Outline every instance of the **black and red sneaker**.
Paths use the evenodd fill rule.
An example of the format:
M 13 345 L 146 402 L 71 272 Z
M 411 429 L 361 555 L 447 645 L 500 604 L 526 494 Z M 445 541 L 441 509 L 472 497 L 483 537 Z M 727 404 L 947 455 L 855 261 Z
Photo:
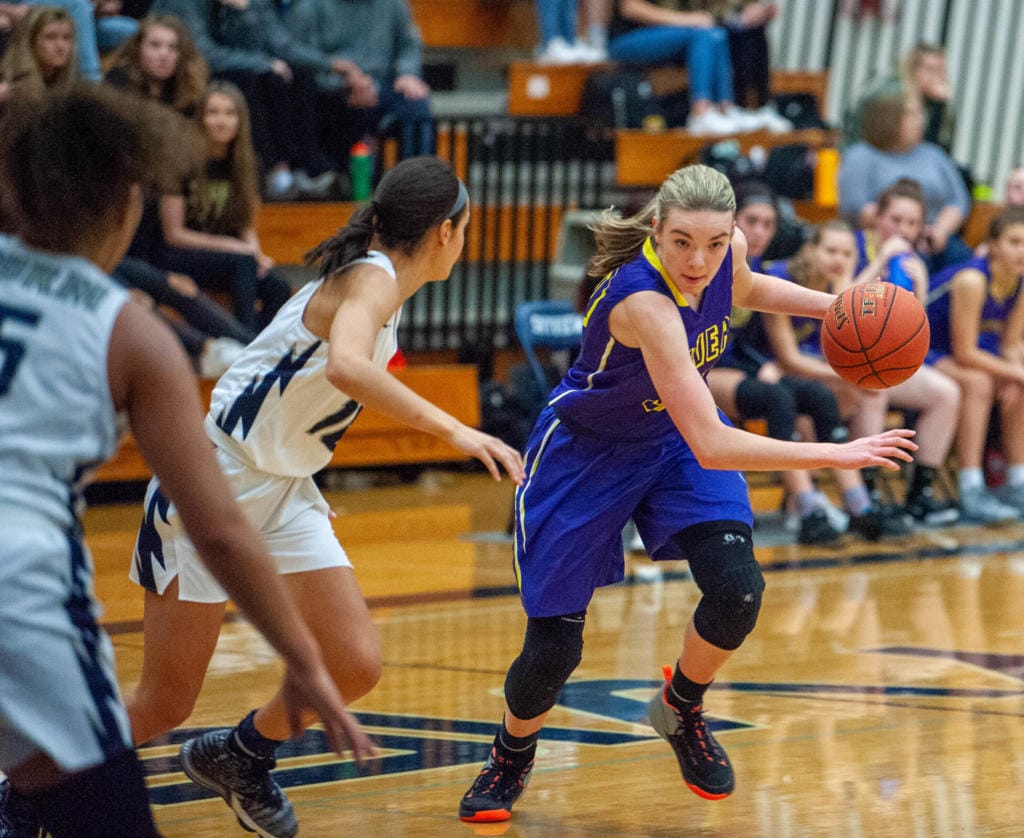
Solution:
M 493 747 L 489 759 L 472 785 L 461 800 L 459 814 L 460 820 L 470 822 L 498 822 L 508 820 L 511 816 L 511 808 L 527 786 L 534 762 L 532 758 L 524 763 L 518 763 L 499 754 Z
M 710 800 L 720 800 L 731 794 L 735 786 L 732 766 L 724 750 L 709 730 L 700 704 L 693 704 L 680 711 L 666 700 L 667 683 L 652 699 L 648 707 L 649 721 L 654 730 L 671 745 L 679 763 L 684 781 L 691 791 L 703 798 Z

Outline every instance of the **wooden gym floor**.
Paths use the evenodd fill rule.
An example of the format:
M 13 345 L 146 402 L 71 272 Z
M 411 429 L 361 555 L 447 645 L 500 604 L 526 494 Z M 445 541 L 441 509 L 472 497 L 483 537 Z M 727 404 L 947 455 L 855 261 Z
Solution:
M 429 470 L 413 483 L 372 478 L 329 493 L 341 541 L 350 553 L 384 640 L 385 672 L 380 685 L 353 707 L 379 744 L 380 757 L 364 770 L 328 752 L 314 729 L 279 761 L 279 778 L 295 804 L 304 835 L 416 836 L 766 836 L 1018 836 L 1024 834 L 1024 621 L 1024 528 L 953 528 L 873 545 L 851 541 L 838 548 L 801 548 L 763 527 L 758 555 L 769 583 L 758 628 L 722 672 L 706 705 L 736 768 L 737 790 L 727 801 L 706 802 L 684 789 L 671 751 L 644 723 L 645 703 L 660 681 L 660 666 L 673 660 L 698 595 L 682 564 L 656 567 L 642 554 L 627 557 L 627 583 L 600 590 L 589 611 L 583 661 L 551 715 L 531 783 L 510 823 L 474 826 L 457 821 L 457 803 L 485 758 L 500 713 L 504 670 L 517 653 L 525 621 L 512 587 L 511 546 L 505 537 L 512 487 L 479 475 Z M 188 782 L 178 769 L 176 742 L 202 728 L 232 724 L 274 691 L 280 671 L 272 652 L 242 620 L 227 623 L 196 711 L 171 740 L 142 747 L 159 827 L 167 837 L 244 835 L 224 803 Z M 131 691 L 141 670 L 141 596 L 127 581 L 128 560 L 141 508 L 135 503 L 91 506 L 85 523 L 123 687 Z M 753 489 L 756 510 L 770 511 L 778 505 L 778 489 L 766 483 Z

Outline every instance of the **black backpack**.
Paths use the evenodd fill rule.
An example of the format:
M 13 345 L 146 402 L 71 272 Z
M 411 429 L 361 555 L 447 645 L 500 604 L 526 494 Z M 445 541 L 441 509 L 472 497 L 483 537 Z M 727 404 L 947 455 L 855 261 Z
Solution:
M 657 120 L 663 125 L 657 98 L 653 94 L 649 81 L 642 75 L 633 71 L 617 69 L 597 71 L 589 76 L 585 82 L 578 113 L 581 118 L 598 126 L 618 128 L 642 128 L 652 120 Z

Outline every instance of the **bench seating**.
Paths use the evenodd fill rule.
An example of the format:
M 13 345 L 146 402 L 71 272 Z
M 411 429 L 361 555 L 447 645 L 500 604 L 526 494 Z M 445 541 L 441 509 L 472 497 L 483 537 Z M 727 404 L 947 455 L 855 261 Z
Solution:
M 424 46 L 430 48 L 472 48 L 483 49 L 506 48 L 533 48 L 538 38 L 534 3 L 530 0 L 445 0 L 441 3 L 430 0 L 409 0 L 413 18 L 420 30 Z
M 469 457 L 435 437 L 417 430 L 370 410 L 364 410 L 349 429 L 335 451 L 329 467 L 361 467 L 439 462 L 466 461 Z M 412 366 L 394 373 L 398 379 L 466 424 L 476 428 L 481 423 L 476 366 L 463 364 L 431 364 L 422 366 Z M 142 458 L 134 439 L 128 433 L 115 457 L 98 470 L 95 481 L 139 481 L 148 479 L 151 473 Z M 198 382 L 204 407 L 208 405 L 214 381 L 203 379 Z

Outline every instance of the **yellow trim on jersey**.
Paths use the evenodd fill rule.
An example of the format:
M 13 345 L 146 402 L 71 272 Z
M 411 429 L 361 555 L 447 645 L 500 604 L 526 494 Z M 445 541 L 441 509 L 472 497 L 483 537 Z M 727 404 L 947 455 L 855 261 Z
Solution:
M 559 419 L 555 418 L 545 433 L 538 447 L 528 474 L 518 494 L 517 502 L 522 542 L 525 546 L 526 538 L 526 526 L 524 502 L 526 492 L 529 486 L 530 481 L 536 472 L 547 444 L 554 432 L 561 423 Z M 513 543 L 513 567 L 516 580 L 517 590 L 522 591 L 518 549 L 518 539 Z
M 644 242 L 642 252 L 644 257 L 658 272 L 666 283 L 674 298 L 677 306 L 684 307 L 689 307 L 689 304 L 681 292 L 675 285 L 670 278 L 654 249 L 653 238 L 649 236 Z
M 553 405 L 562 398 L 572 393 L 589 391 L 593 385 L 593 380 L 595 376 L 604 370 L 611 353 L 616 344 L 616 340 L 610 336 L 598 367 L 587 378 L 587 385 L 581 390 L 567 390 L 557 396 L 549 401 L 548 406 Z
M 608 273 L 594 291 L 584 315 L 583 321 L 583 325 L 586 326 L 592 313 L 606 294 L 610 286 L 610 281 L 619 270 L 616 269 Z

